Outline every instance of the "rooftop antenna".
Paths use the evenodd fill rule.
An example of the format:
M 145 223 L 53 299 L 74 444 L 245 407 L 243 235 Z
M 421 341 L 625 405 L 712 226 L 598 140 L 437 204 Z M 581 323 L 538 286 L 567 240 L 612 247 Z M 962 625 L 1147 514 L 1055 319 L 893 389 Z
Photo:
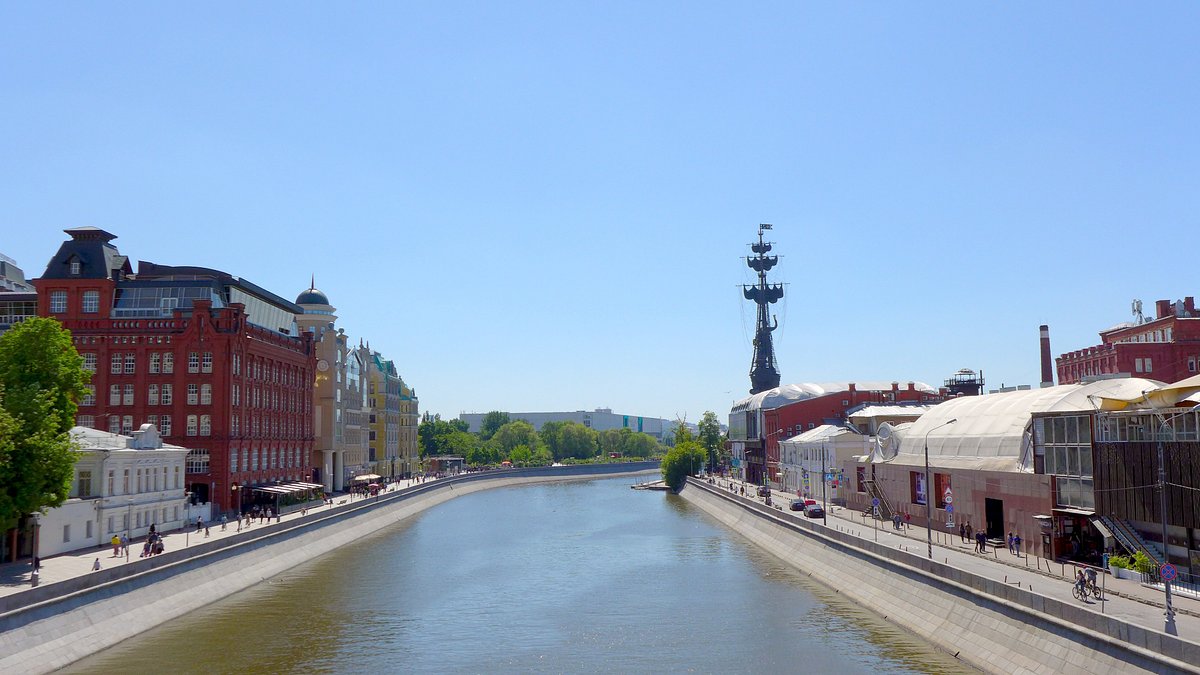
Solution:
M 1143 302 L 1139 299 L 1134 299 L 1131 306 L 1132 312 L 1135 319 L 1135 325 L 1140 325 L 1146 322 L 1143 315 Z

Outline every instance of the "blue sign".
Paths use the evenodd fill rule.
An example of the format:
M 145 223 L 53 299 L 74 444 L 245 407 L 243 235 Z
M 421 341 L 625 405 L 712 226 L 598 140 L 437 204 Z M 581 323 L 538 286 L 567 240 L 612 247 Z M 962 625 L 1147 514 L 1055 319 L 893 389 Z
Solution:
M 1177 573 L 1175 566 L 1169 563 L 1164 563 L 1160 568 L 1160 575 L 1164 581 L 1172 581 L 1176 579 Z
M 952 504 L 947 504 L 945 508 L 946 512 L 949 513 L 953 513 L 954 509 Z
M 880 500 L 877 498 L 873 498 L 872 501 L 872 506 L 877 508 L 880 504 Z

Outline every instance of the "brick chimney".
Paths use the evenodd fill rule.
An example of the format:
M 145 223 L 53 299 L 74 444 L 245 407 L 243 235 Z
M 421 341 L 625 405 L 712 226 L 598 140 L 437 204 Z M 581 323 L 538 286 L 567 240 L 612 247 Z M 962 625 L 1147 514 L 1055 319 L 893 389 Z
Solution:
M 1054 375 L 1053 362 L 1051 354 L 1049 331 L 1048 325 L 1042 325 L 1039 327 L 1040 333 L 1041 380 L 1040 387 L 1044 388 L 1054 386 Z

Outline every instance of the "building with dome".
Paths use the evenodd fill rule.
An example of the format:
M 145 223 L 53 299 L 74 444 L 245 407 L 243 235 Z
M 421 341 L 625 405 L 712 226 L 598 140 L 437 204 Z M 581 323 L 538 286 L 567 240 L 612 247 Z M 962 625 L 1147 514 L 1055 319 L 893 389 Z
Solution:
M 33 284 L 37 290 L 38 315 L 57 318 L 67 328 L 92 377 L 89 395 L 79 402 L 76 425 L 128 436 L 145 424 L 154 425 L 166 443 L 187 448 L 185 488 L 194 502 L 211 505 L 211 516 L 235 512 L 282 484 L 303 482 L 310 470 L 313 440 L 313 377 L 317 362 L 312 335 L 300 332 L 296 319 L 302 307 L 242 278 L 211 268 L 138 262 L 137 272 L 112 242 L 117 236 L 92 226 L 65 230 L 68 237 Z

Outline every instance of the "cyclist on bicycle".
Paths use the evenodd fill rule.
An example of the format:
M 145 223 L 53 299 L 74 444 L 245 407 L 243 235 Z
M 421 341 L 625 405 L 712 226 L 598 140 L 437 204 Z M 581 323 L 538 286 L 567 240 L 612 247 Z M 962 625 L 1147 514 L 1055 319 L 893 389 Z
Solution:
M 1076 589 L 1082 593 L 1086 593 L 1087 576 L 1085 576 L 1084 570 L 1077 570 L 1075 585 Z

